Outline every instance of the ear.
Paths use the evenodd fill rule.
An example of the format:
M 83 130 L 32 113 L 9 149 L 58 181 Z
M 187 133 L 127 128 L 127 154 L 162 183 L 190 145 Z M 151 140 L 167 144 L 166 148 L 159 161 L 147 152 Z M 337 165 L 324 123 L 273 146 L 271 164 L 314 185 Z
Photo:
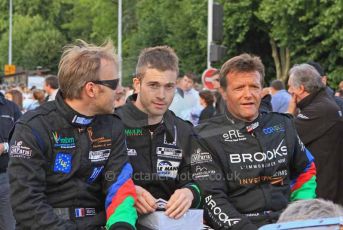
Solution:
M 299 88 L 301 94 L 305 92 L 305 87 L 302 85 L 300 85 Z
M 91 82 L 87 82 L 83 88 L 84 94 L 89 97 L 92 98 L 94 98 L 98 92 L 99 88 L 93 83 Z
M 327 84 L 327 76 L 322 76 L 321 80 L 326 87 Z
M 226 90 L 225 90 L 221 87 L 218 89 L 219 93 L 223 96 L 221 97 L 226 101 L 227 101 L 227 97 Z
M 135 77 L 134 79 L 133 77 L 133 86 L 136 93 L 139 93 L 140 91 L 141 81 L 139 79 Z

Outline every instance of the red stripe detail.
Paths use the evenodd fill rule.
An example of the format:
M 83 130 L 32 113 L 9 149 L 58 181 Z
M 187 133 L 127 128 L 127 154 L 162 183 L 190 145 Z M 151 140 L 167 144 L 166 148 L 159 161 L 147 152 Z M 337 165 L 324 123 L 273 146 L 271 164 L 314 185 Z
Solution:
M 314 162 L 312 162 L 310 168 L 305 172 L 301 174 L 300 174 L 295 183 L 291 189 L 291 193 L 292 192 L 298 189 L 305 183 L 311 179 L 312 177 L 316 175 L 316 168 Z
M 112 201 L 110 205 L 108 207 L 106 211 L 107 219 L 113 214 L 118 206 L 123 202 L 126 197 L 131 196 L 134 198 L 134 199 L 136 203 L 137 196 L 136 198 L 135 186 L 132 180 L 133 179 L 129 179 L 120 187 L 116 194 L 112 199 Z

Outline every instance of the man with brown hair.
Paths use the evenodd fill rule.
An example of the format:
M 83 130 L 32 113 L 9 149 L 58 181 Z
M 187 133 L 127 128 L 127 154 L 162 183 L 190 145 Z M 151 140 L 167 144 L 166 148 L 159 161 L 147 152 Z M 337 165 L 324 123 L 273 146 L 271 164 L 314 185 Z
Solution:
M 136 195 L 133 183 L 131 179 L 132 169 L 127 157 L 123 124 L 118 117 L 114 115 L 114 102 L 118 83 L 117 66 L 117 59 L 111 41 L 100 47 L 80 41 L 80 44 L 68 46 L 63 53 L 59 66 L 58 76 L 60 88 L 55 100 L 44 104 L 35 110 L 27 112 L 16 125 L 10 143 L 10 156 L 9 173 L 11 188 L 11 199 L 14 215 L 17 222 L 17 229 L 102 229 L 105 224 L 107 229 L 135 229 L 137 214 L 134 206 Z
M 198 207 L 200 203 L 200 194 L 198 188 L 191 179 L 190 170 L 190 154 L 189 149 L 190 145 L 191 125 L 174 115 L 168 108 L 173 99 L 178 71 L 178 58 L 175 53 L 171 48 L 164 46 L 156 46 L 158 47 L 147 48 L 142 51 L 139 57 L 136 69 L 136 78 L 132 81 L 137 92 L 127 104 L 117 110 L 125 125 L 125 132 L 127 140 L 128 154 L 134 171 L 133 179 L 136 186 L 137 198 L 137 203 L 136 205 L 138 212 L 142 214 L 151 213 L 157 210 L 157 201 L 161 198 L 168 202 L 165 207 L 165 213 L 171 218 L 179 218 L 191 207 Z
M 227 107 L 224 114 L 210 119 L 208 122 L 195 127 L 195 137 L 193 141 L 193 146 L 191 162 L 194 179 L 199 185 L 204 198 L 204 217 L 208 224 L 215 229 L 256 229 L 260 226 L 271 223 L 276 222 L 280 213 L 287 205 L 289 201 L 301 199 L 310 199 L 315 197 L 315 167 L 312 156 L 304 147 L 295 130 L 291 117 L 287 115 L 259 111 L 264 74 L 264 67 L 259 57 L 243 54 L 232 58 L 223 65 L 220 72 L 221 78 L 222 95 Z
M 58 82 L 58 78 L 54 75 L 47 75 L 44 82 L 44 89 L 47 94 L 46 101 L 50 101 L 55 100 L 56 95 L 58 91 L 59 86 Z
M 181 77 L 178 85 L 182 92 L 182 95 L 177 95 L 181 93 L 176 91 L 176 95 L 173 100 L 170 106 L 170 110 L 174 112 L 177 116 L 185 120 L 189 121 L 193 123 L 194 126 L 198 124 L 200 114 L 203 108 L 200 104 L 199 100 L 200 100 L 198 91 L 193 88 L 197 80 L 197 76 L 192 72 L 188 72 Z

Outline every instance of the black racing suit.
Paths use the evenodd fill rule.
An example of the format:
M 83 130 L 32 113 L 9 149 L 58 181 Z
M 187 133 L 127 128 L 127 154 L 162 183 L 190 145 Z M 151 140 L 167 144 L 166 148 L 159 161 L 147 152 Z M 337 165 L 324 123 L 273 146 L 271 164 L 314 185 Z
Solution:
M 287 205 L 290 200 L 302 199 L 315 197 L 315 168 L 311 154 L 307 151 L 297 135 L 292 120 L 289 116 L 276 113 L 268 113 L 262 112 L 257 119 L 252 122 L 248 123 L 235 119 L 227 112 L 222 115 L 214 118 L 205 123 L 195 127 L 195 137 L 193 141 L 193 146 L 191 162 L 194 179 L 199 185 L 204 198 L 204 215 L 206 223 L 215 229 L 254 229 L 265 224 L 276 222 L 280 213 Z
M 176 189 L 187 187 L 192 191 L 194 198 L 192 205 L 193 208 L 199 207 L 200 201 L 200 195 L 198 187 L 194 184 L 191 178 L 190 163 L 190 140 L 192 132 L 192 125 L 175 116 L 171 111 L 167 110 L 163 117 L 163 120 L 151 134 L 148 124 L 148 115 L 141 111 L 134 105 L 132 101 L 128 101 L 125 105 L 116 110 L 117 113 L 121 118 L 124 124 L 128 150 L 128 154 L 133 168 L 133 180 L 135 184 L 142 187 L 151 193 L 156 199 L 161 198 L 167 201 Z
M 62 230 L 79 229 L 99 229 L 106 224 L 106 216 L 117 215 L 109 210 L 105 210 L 105 199 L 109 199 L 109 205 L 114 202 L 119 202 L 111 192 L 115 192 L 113 186 L 120 187 L 118 176 L 119 172 L 123 177 L 130 178 L 130 175 L 123 175 L 123 171 L 128 164 L 123 126 L 119 118 L 113 115 L 102 115 L 91 117 L 84 116 L 76 112 L 64 102 L 62 95 L 58 93 L 55 101 L 45 103 L 37 109 L 24 114 L 15 127 L 10 144 L 10 154 L 9 173 L 11 188 L 11 199 L 14 215 L 17 222 L 17 229 L 58 229 Z M 124 229 L 134 229 L 133 225 L 129 223 L 128 219 L 120 219 L 115 223 L 111 222 L 107 229 L 115 229 L 120 226 Z M 135 196 L 134 186 L 131 179 L 126 185 L 126 196 Z M 130 212 L 131 218 L 135 218 L 137 215 L 133 205 L 125 207 Z M 62 216 L 55 210 L 65 210 L 67 209 L 70 215 Z

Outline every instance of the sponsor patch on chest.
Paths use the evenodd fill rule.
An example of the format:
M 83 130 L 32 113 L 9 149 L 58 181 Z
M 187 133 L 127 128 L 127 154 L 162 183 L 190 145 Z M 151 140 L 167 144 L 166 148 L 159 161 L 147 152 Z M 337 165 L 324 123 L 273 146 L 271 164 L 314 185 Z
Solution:
M 90 159 L 92 163 L 93 162 L 103 161 L 107 160 L 110 154 L 111 150 L 109 149 L 102 149 L 104 150 L 90 151 L 89 154 L 89 161 Z
M 164 160 L 158 159 L 157 164 L 157 174 L 162 177 L 165 177 L 176 178 L 180 162 L 171 161 L 167 160 Z
M 163 157 L 175 159 L 182 159 L 182 149 L 169 148 L 163 147 L 157 147 L 156 152 L 158 157 Z

